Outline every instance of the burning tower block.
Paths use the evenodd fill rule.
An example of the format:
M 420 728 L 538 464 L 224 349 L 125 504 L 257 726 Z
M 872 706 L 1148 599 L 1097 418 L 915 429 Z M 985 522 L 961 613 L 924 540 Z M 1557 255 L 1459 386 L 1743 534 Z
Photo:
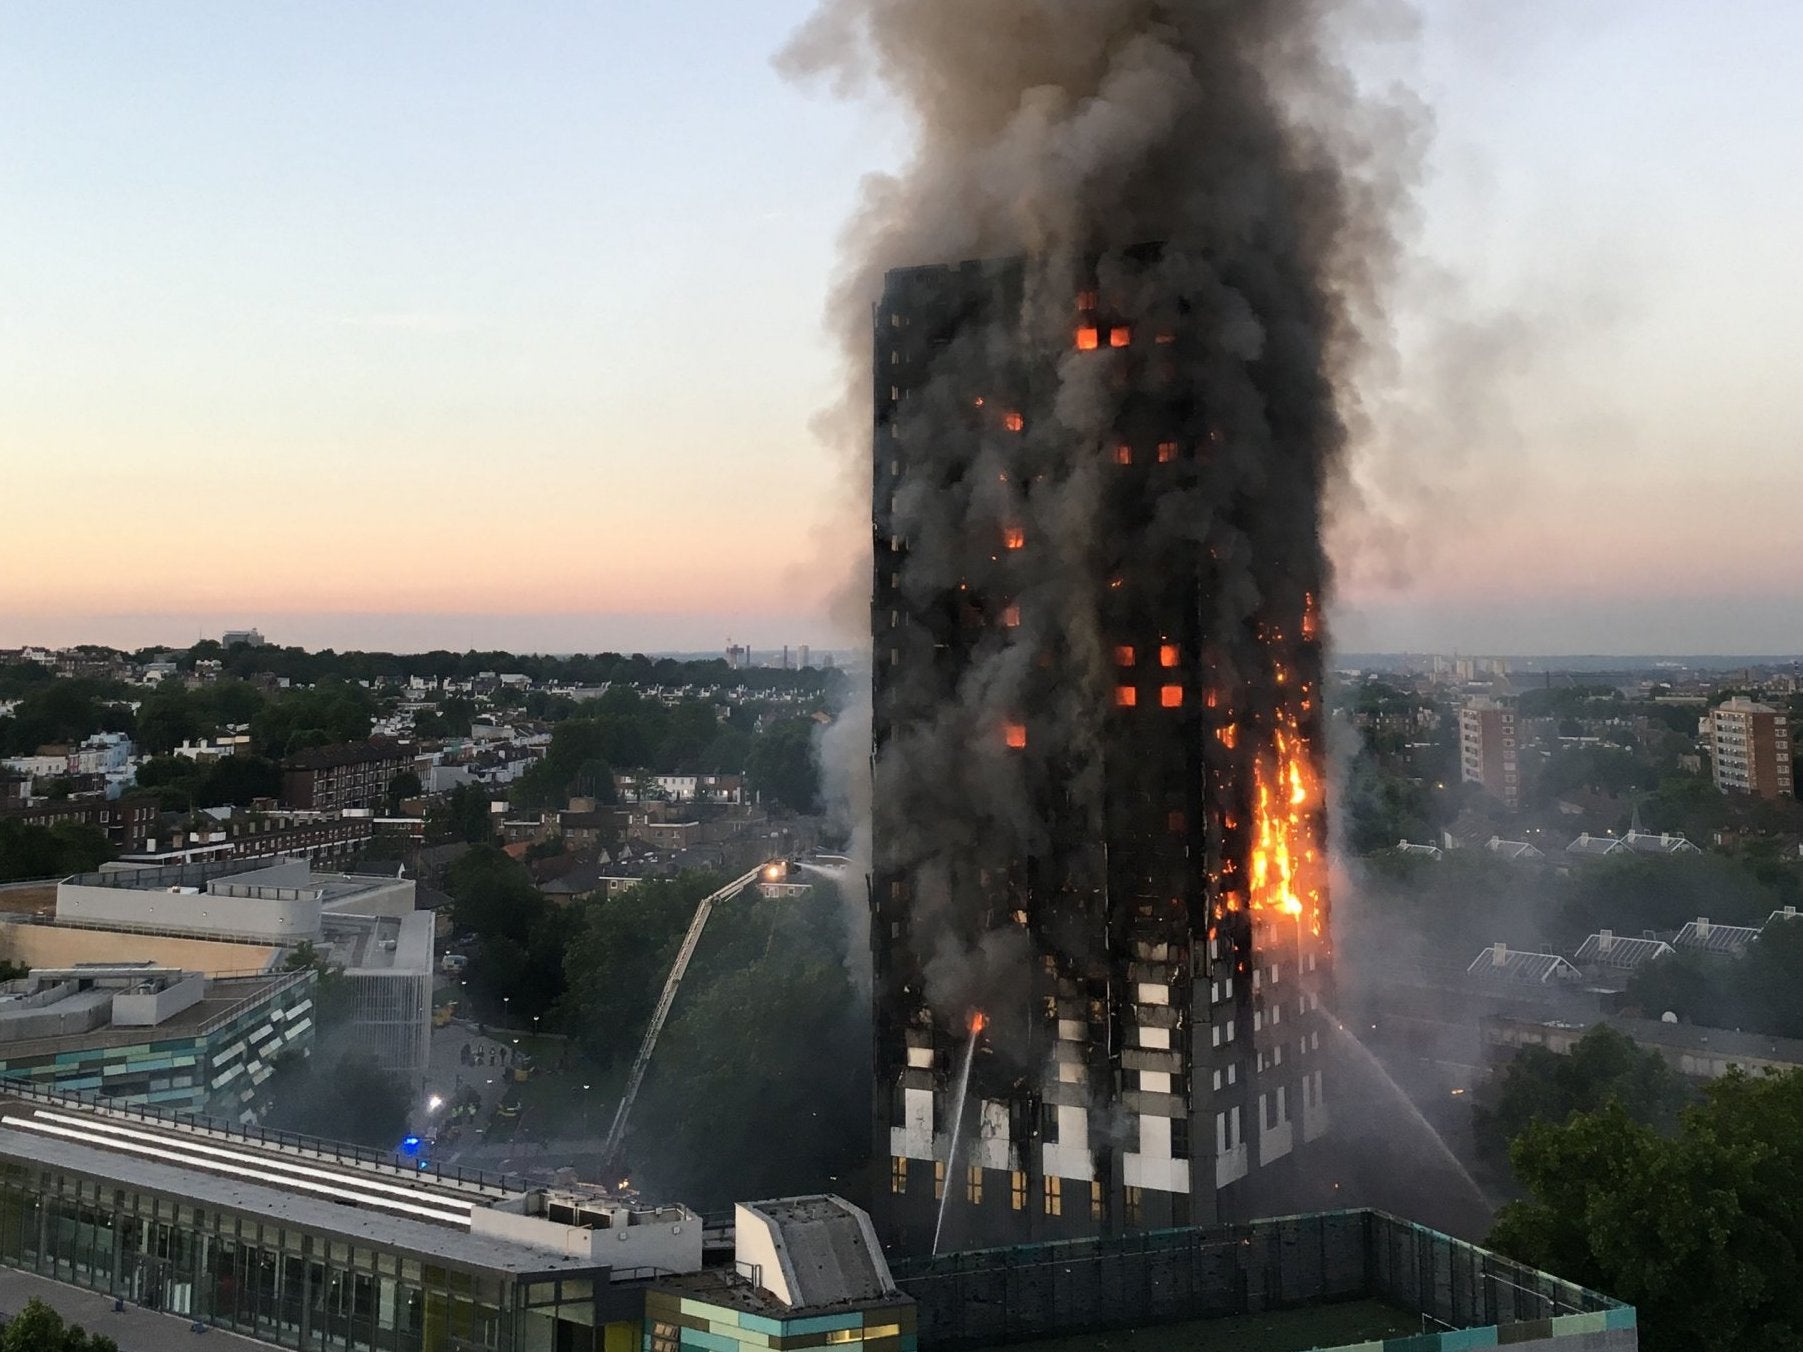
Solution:
M 1322 1072 L 1329 973 L 1317 606 L 1326 570 L 1318 531 L 1325 465 L 1340 436 L 1318 357 L 1273 328 L 1254 340 L 1245 305 L 1289 306 L 1281 276 L 1230 277 L 1178 249 L 1145 246 L 1082 261 L 1019 259 L 893 270 L 874 316 L 874 893 L 877 1221 L 886 1241 L 909 1250 L 1201 1224 L 1256 1213 L 1258 1181 L 1326 1132 L 1332 1088 Z

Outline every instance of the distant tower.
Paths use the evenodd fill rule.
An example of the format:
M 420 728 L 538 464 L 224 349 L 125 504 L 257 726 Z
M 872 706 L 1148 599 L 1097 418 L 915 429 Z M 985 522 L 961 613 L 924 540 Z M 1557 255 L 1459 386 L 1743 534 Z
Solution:
M 809 667 L 810 663 L 810 648 L 808 644 L 804 644 L 799 646 L 798 655 L 798 669 L 805 669 Z

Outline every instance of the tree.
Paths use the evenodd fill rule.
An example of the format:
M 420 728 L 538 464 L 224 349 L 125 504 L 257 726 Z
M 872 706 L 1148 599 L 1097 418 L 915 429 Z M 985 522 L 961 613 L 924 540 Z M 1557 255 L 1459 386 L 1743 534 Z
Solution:
M 403 801 L 419 797 L 423 791 L 423 785 L 417 773 L 411 770 L 403 770 L 389 782 L 385 797 L 386 816 L 395 817 L 401 815 Z
M 798 719 L 775 724 L 759 738 L 747 758 L 747 773 L 755 790 L 797 812 L 815 812 L 819 805 L 819 770 L 813 747 L 813 724 L 810 720 Z
M 750 891 L 717 906 L 674 1009 L 643 1092 L 628 1145 L 634 1173 L 710 1209 L 744 1195 L 790 1195 L 843 1188 L 863 1157 L 869 1094 L 864 1007 L 852 988 L 845 962 L 845 934 L 837 899 L 829 889 L 819 888 L 798 901 L 769 902 Z
M 458 929 L 475 933 L 482 944 L 503 936 L 525 945 L 546 904 L 522 865 L 491 843 L 471 848 L 450 866 L 446 876 L 446 887 L 453 900 L 453 919 Z
M 68 1325 L 57 1311 L 37 1297 L 31 1297 L 19 1312 L 6 1322 L 4 1332 L 0 1334 L 0 1352 L 118 1352 L 117 1342 L 103 1335 L 87 1333 L 81 1325 Z
M 1507 1255 L 1635 1304 L 1639 1309 L 1641 1346 L 1649 1352 L 1722 1352 L 1803 1346 L 1803 1265 L 1796 1238 L 1803 1230 L 1803 1078 L 1795 1073 L 1756 1079 L 1735 1072 L 1705 1088 L 1701 1100 L 1684 1111 L 1676 1134 L 1668 1137 L 1634 1120 L 1618 1101 L 1562 1123 L 1532 1123 L 1513 1145 L 1510 1158 L 1529 1195 L 1503 1209 L 1489 1243 Z
M 104 832 L 95 827 L 74 821 L 59 821 L 48 827 L 37 826 L 10 819 L 0 820 L 0 882 L 39 878 L 65 877 L 71 874 L 92 871 L 114 856 Z
M 673 879 L 648 880 L 613 896 L 584 902 L 564 948 L 565 995 L 562 1015 L 565 1026 L 597 1060 L 608 1062 L 628 1057 L 637 1044 L 682 937 L 700 900 L 721 884 L 716 874 L 687 870 Z
M 488 797 L 480 787 L 474 784 L 459 784 L 445 798 L 427 809 L 426 832 L 429 839 L 440 842 L 461 841 L 473 844 L 492 844 L 495 835 Z
M 1525 1047 L 1483 1086 L 1474 1105 L 1474 1133 L 1478 1148 L 1494 1167 L 1504 1164 L 1510 1144 L 1536 1122 L 1564 1122 L 1575 1113 L 1591 1112 L 1617 1102 L 1635 1122 L 1665 1130 L 1671 1129 L 1687 1096 L 1683 1084 L 1658 1052 L 1642 1049 L 1628 1037 L 1604 1024 L 1587 1032 L 1565 1055 L 1539 1047 Z

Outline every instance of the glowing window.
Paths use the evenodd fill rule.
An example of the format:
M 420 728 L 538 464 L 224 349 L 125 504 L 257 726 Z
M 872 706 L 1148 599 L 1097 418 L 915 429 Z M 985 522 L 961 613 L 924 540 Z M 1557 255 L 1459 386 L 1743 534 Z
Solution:
M 1096 307 L 1098 299 L 1097 293 L 1092 290 L 1086 290 L 1078 293 L 1077 300 L 1077 308 L 1081 310 L 1092 310 Z
M 1180 661 L 1180 652 L 1178 646 L 1173 644 L 1162 644 L 1159 650 L 1159 663 L 1162 668 L 1174 668 L 1178 666 Z
M 1011 411 L 1004 416 L 1004 425 L 1008 431 L 1018 433 L 1024 429 L 1024 416 L 1020 413 Z
M 1077 349 L 1081 351 L 1093 351 L 1099 347 L 1099 330 L 1093 326 L 1079 327 L 1076 331 L 1075 339 Z
M 1004 529 L 1003 537 L 1005 547 L 1010 550 L 1018 550 L 1024 548 L 1025 540 L 1024 527 L 1011 526 Z
M 974 1205 L 980 1205 L 983 1197 L 983 1170 L 981 1166 L 970 1166 L 967 1173 L 967 1184 L 966 1188 L 967 1200 Z
M 905 1193 L 907 1188 L 908 1166 L 908 1159 L 904 1156 L 893 1156 L 892 1160 L 891 1183 L 892 1193 L 899 1194 Z
M 1161 686 L 1160 697 L 1161 705 L 1166 708 L 1172 708 L 1181 707 L 1184 701 L 1184 694 L 1182 686 L 1172 685 Z
M 935 1199 L 942 1199 L 944 1195 L 946 1168 L 944 1161 L 935 1161 L 934 1168 L 934 1193 Z
M 1178 455 L 1178 443 L 1174 441 L 1164 441 L 1157 444 L 1157 459 L 1159 463 L 1169 463 L 1175 461 Z
M 1100 1181 L 1091 1181 L 1091 1221 L 1100 1221 L 1103 1217 L 1103 1187 Z
M 1124 443 L 1116 445 L 1114 456 L 1114 462 L 1119 465 L 1131 465 L 1133 457 L 1131 445 Z
M 1118 707 L 1128 708 L 1137 706 L 1137 689 L 1132 686 L 1123 685 L 1116 688 L 1115 697 L 1115 702 Z
M 1005 742 L 1008 747 L 1014 749 L 1024 749 L 1027 744 L 1027 730 L 1024 724 L 1008 724 L 1005 730 Z
M 1019 627 L 1021 620 L 1020 608 L 1016 603 L 1006 606 L 1002 615 L 1002 622 L 1004 626 L 1010 628 Z
M 1131 339 L 1131 328 L 1124 326 L 1114 326 L 1109 333 L 1109 343 L 1112 348 L 1123 348 L 1129 346 Z
M 1135 666 L 1137 659 L 1136 649 L 1130 645 L 1122 645 L 1116 647 L 1114 651 L 1115 661 L 1118 666 L 1127 667 Z
M 1062 1179 L 1056 1176 L 1047 1176 L 1044 1180 L 1044 1213 L 1049 1216 L 1062 1216 Z
M 1027 1174 L 1023 1171 L 1012 1171 L 1011 1176 L 1011 1208 L 1016 1211 L 1022 1211 L 1026 1208 L 1027 1194 Z

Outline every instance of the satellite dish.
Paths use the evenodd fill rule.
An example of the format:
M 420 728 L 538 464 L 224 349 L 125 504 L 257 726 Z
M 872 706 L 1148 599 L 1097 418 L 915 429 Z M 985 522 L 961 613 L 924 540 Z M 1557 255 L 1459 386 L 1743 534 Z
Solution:
M 1668 1010 L 1661 1017 L 1661 1022 L 1668 1024 L 1677 1024 L 1679 1020 L 1675 1012 Z

